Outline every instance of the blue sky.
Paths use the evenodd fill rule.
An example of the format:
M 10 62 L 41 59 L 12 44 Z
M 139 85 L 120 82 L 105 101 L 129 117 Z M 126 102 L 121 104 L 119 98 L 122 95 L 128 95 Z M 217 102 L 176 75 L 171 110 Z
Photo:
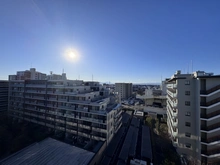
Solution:
M 182 0 L 178 1 L 174 0 L 114 0 L 110 1 L 84 0 L 77 1 L 71 0 L 0 0 L 0 71 L 1 69 L 0 79 L 7 79 L 9 74 L 15 74 L 17 71 L 29 69 L 31 66 L 42 72 L 49 74 L 50 70 L 57 74 L 62 72 L 62 68 L 66 72 L 69 79 L 78 79 L 91 80 L 93 75 L 94 80 L 105 82 L 124 82 L 145 83 L 160 82 L 161 76 L 164 78 L 169 77 L 177 70 L 181 70 L 185 73 L 193 60 L 193 71 L 198 70 L 203 70 L 220 74 L 220 0 Z M 79 60 L 76 61 L 64 59 L 65 52 L 70 49 L 78 52 Z M 192 71 L 191 66 L 189 70 Z

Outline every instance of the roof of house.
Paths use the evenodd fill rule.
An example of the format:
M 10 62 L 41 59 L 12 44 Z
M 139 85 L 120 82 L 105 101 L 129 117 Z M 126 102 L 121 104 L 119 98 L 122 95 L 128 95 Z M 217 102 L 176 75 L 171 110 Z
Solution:
M 30 164 L 34 165 L 41 164 L 54 165 L 52 164 L 61 165 L 70 165 L 75 164 L 80 165 L 84 165 L 88 164 L 95 154 L 96 153 L 90 152 L 85 150 L 59 141 L 51 138 L 48 138 L 40 142 L 36 143 L 35 143 L 23 149 L 0 161 L 0 164 L 4 165 L 23 164 Z

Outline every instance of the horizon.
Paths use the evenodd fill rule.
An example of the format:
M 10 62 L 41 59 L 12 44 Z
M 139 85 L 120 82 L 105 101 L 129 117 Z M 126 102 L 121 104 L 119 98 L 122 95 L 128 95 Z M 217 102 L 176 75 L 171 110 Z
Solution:
M 220 27 L 219 17 L 220 13 L 220 1 L 214 1 L 210 2 L 197 0 L 193 1 L 174 2 L 168 1 L 116 1 L 112 2 L 102 1 L 60 1 L 56 0 L 52 1 L 41 1 L 37 0 L 29 1 L 22 0 L 22 6 L 20 1 L 12 1 L 0 0 L 1 25 L 0 29 L 1 35 L 0 39 L 1 61 L 0 69 L 5 72 L 0 73 L 0 79 L 8 80 L 8 75 L 14 74 L 19 70 L 23 71 L 33 67 L 43 73 L 48 73 L 52 71 L 57 74 L 61 74 L 64 69 L 69 79 L 76 79 L 91 80 L 93 75 L 95 81 L 104 82 L 124 82 L 147 83 L 159 83 L 163 80 L 172 76 L 176 70 L 180 70 L 184 73 L 199 70 L 219 74 L 220 72 L 218 68 L 219 64 L 220 40 L 220 35 L 219 31 Z

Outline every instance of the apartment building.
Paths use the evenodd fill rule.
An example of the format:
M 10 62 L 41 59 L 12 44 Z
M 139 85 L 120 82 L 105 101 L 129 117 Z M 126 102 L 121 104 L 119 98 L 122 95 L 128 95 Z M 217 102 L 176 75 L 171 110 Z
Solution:
M 132 83 L 115 83 L 115 92 L 117 92 L 120 100 L 129 98 L 130 96 L 131 98 L 132 92 Z
M 185 157 L 189 160 L 196 162 L 198 164 L 220 164 L 220 106 L 220 75 L 215 75 L 212 73 L 206 73 L 203 71 L 198 71 L 191 74 L 182 74 L 178 70 L 167 82 L 167 115 L 168 117 L 167 122 L 172 141 L 177 151 L 181 156 Z
M 47 74 L 36 71 L 36 69 L 34 68 L 30 68 L 30 70 L 22 71 L 17 71 L 17 74 L 15 75 L 9 75 L 9 80 L 44 80 L 46 79 L 46 75 Z
M 63 134 L 70 139 L 75 139 L 81 143 L 93 140 L 102 141 L 106 140 L 108 144 L 121 125 L 121 107 L 116 96 L 110 95 L 106 89 L 97 82 L 84 82 L 81 80 L 56 80 L 9 80 L 9 105 L 8 112 L 14 119 L 23 120 L 46 126 L 54 131 L 58 134 Z
M 8 81 L 6 80 L 0 80 L 0 111 L 7 111 L 8 107 Z

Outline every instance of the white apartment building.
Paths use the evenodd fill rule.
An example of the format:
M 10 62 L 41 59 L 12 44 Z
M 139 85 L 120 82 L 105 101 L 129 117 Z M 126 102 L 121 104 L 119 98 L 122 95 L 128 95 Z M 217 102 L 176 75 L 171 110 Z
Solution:
M 175 146 L 177 151 L 180 155 L 185 157 L 190 160 L 194 161 L 198 160 L 197 164 L 220 164 L 220 75 L 215 75 L 212 73 L 206 73 L 202 71 L 198 71 L 191 74 L 182 74 L 178 70 L 167 82 L 167 115 L 168 117 L 167 122 L 170 134 L 172 138 L 173 145 Z
M 17 74 L 15 75 L 9 75 L 9 80 L 44 80 L 46 79 L 46 75 L 47 74 L 36 71 L 36 69 L 34 68 L 30 68 L 30 70 L 22 71 L 17 71 Z
M 115 92 L 117 92 L 119 97 L 119 100 L 126 99 L 127 99 L 132 96 L 133 89 L 132 88 L 132 83 L 115 83 Z
M 9 100 L 8 109 L 9 115 L 16 119 L 23 120 L 39 124 L 47 127 L 53 130 L 57 133 L 65 134 L 66 138 L 73 139 L 83 142 L 88 142 L 92 140 L 102 141 L 106 140 L 108 144 L 121 125 L 121 105 L 117 101 L 116 97 L 109 95 L 105 88 L 97 82 L 85 82 L 78 80 L 47 80 L 9 80 Z

